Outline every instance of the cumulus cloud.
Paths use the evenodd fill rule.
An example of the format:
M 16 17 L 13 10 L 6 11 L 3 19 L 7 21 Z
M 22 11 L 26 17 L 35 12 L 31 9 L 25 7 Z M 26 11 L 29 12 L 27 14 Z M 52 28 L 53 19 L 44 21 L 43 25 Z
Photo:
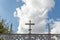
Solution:
M 17 33 L 21 33 L 19 34 L 24 33 L 28 33 L 29 26 L 28 28 L 27 24 L 26 26 L 25 23 L 28 23 L 29 20 L 31 20 L 33 24 L 34 22 L 35 24 L 36 25 L 32 26 L 32 33 L 44 33 L 45 31 L 46 22 L 46 18 L 48 18 L 48 14 L 47 16 L 48 12 L 49 11 L 53 8 L 55 4 L 54 0 L 22 0 L 25 4 L 24 3 L 22 7 L 21 5 L 21 10 L 19 7 L 15 9 L 17 10 L 14 12 L 14 16 L 19 18 L 19 24 Z
M 52 25 L 53 29 L 51 31 L 52 34 L 60 34 L 60 30 L 59 32 L 60 28 L 60 21 L 59 20 L 57 21 L 52 22 L 55 24 Z

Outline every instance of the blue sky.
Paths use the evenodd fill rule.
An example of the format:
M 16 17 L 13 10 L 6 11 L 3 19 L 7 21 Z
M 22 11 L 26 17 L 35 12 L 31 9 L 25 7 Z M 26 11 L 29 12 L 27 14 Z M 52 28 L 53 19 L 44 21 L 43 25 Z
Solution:
M 20 2 L 16 2 L 16 0 L 0 0 L 0 14 L 1 18 L 6 19 L 6 20 L 9 24 L 12 23 L 13 25 L 13 29 L 16 33 L 18 25 L 18 18 L 15 18 L 13 15 L 13 14 L 17 7 L 23 6 L 21 5 L 23 4 L 21 0 L 18 1 Z M 60 0 L 55 0 L 55 7 L 51 10 L 53 11 L 50 11 L 48 15 L 49 17 L 49 19 L 54 19 L 55 20 L 60 19 Z
M 55 20 L 60 19 L 60 0 L 55 0 L 55 7 L 51 10 L 53 11 L 50 11 L 48 15 L 50 19 L 54 19 Z
M 18 18 L 14 18 L 13 14 L 17 7 L 18 7 L 22 5 L 22 2 L 21 1 L 17 2 L 15 1 L 17 0 L 0 0 L 0 14 L 1 18 L 6 19 L 6 20 L 9 24 L 12 23 L 13 25 L 13 30 L 16 29 L 15 32 L 17 30 L 18 22 Z

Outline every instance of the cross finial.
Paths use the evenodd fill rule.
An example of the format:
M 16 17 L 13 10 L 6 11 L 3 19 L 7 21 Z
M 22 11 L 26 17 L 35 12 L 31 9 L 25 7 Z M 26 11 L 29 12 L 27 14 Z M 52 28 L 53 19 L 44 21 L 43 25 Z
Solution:
M 35 25 L 33 22 L 32 24 L 30 19 L 29 22 L 30 23 L 25 23 L 25 25 L 29 25 L 29 34 L 31 34 L 31 25 Z

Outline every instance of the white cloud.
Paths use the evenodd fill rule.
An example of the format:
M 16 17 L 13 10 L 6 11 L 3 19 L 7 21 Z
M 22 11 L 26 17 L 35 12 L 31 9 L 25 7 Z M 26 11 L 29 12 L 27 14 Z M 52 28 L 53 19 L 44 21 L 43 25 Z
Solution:
M 54 21 L 54 23 L 52 27 L 54 28 L 51 30 L 52 35 L 53 34 L 60 34 L 60 21 Z
M 49 10 L 50 11 L 54 6 L 55 5 L 54 0 L 21 0 L 26 3 L 22 6 L 21 5 L 21 10 L 20 8 L 16 8 L 16 11 L 14 12 L 14 16 L 17 16 L 19 19 L 19 24 L 17 33 L 28 33 L 28 29 L 29 27 L 24 24 L 26 23 L 30 20 L 34 23 L 36 24 L 33 26 L 32 27 L 32 33 L 44 33 L 45 32 L 46 20 L 47 16 L 48 18 L 47 14 Z

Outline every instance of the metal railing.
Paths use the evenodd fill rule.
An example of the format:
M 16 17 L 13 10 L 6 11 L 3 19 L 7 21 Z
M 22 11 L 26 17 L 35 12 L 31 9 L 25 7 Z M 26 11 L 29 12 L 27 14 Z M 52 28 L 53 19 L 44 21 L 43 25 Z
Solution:
M 60 40 L 60 34 L 0 34 L 0 39 L 2 40 Z M 1 39 L 1 38 L 2 38 L 3 39 Z

